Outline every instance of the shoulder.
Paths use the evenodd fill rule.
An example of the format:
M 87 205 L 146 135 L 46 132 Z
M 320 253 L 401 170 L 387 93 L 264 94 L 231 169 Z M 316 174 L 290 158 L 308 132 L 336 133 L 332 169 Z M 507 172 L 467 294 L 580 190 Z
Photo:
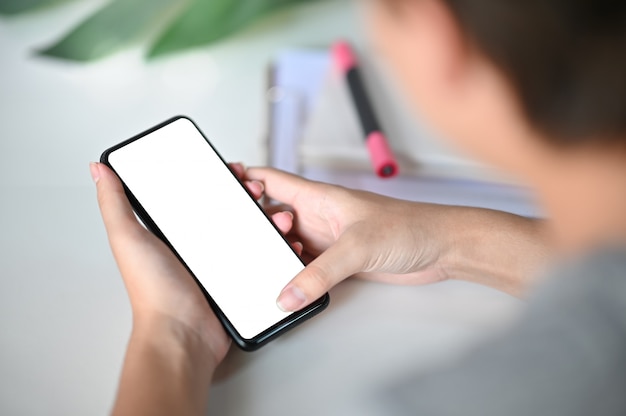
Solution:
M 452 365 L 427 375 L 405 380 L 394 386 L 390 395 L 398 414 L 479 415 L 484 416 L 506 414 L 510 416 L 534 414 L 567 415 L 605 415 L 626 414 L 626 335 L 626 247 L 613 247 L 597 250 L 562 262 L 553 268 L 542 285 L 538 286 L 529 299 L 526 312 L 517 323 Z
M 555 312 L 562 310 L 581 313 L 609 313 L 623 312 L 621 317 L 626 324 L 626 261 L 626 246 L 611 246 L 598 249 L 564 260 L 550 271 L 542 283 L 529 297 L 529 314 L 544 313 L 551 310 Z

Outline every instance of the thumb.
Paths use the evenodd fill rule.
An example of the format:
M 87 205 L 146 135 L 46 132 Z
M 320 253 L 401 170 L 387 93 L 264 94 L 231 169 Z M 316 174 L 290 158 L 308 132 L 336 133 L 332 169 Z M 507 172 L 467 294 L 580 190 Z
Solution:
M 106 229 L 110 239 L 113 240 L 120 236 L 125 235 L 133 231 L 144 231 L 136 219 L 133 211 L 121 183 L 115 174 L 105 165 L 101 163 L 91 163 L 90 166 L 91 175 L 96 185 L 97 191 L 98 202 Z
M 359 244 L 356 234 L 347 230 L 336 242 L 309 264 L 289 282 L 281 292 L 277 300 L 277 304 L 280 309 L 287 312 L 299 310 L 321 297 L 331 288 L 343 280 L 363 270 L 367 260 L 367 253 L 363 245 Z

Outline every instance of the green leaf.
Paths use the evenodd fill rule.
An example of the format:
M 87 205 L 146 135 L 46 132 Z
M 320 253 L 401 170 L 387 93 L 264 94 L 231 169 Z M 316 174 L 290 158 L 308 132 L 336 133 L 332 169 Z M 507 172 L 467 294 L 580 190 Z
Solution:
M 22 13 L 38 9 L 56 5 L 71 0 L 0 0 L 0 14 L 7 15 L 13 15 Z
M 193 0 L 189 8 L 179 16 L 154 44 L 147 55 L 153 57 L 181 50 L 211 43 L 233 33 L 251 23 L 269 12 L 288 5 L 312 1 L 310 0 Z
M 162 22 L 174 12 L 188 2 L 184 0 L 114 0 L 95 13 L 55 44 L 40 51 L 39 54 L 65 59 L 79 61 L 88 61 L 100 58 L 119 50 L 148 33 L 150 29 Z

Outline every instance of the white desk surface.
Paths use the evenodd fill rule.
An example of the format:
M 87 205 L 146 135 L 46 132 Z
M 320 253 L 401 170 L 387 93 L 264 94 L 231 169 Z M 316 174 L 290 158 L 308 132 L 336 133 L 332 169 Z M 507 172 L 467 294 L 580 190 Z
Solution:
M 345 2 L 322 2 L 266 21 L 227 42 L 146 64 L 138 48 L 95 64 L 79 65 L 33 57 L 32 50 L 48 43 L 105 0 L 90 0 L 29 16 L 0 22 L 0 415 L 97 415 L 110 411 L 130 329 L 131 315 L 124 288 L 109 250 L 88 171 L 88 161 L 96 160 L 103 149 L 177 113 L 191 116 L 229 160 L 258 164 L 264 160 L 263 139 L 266 113 L 264 94 L 267 62 L 280 47 L 325 44 L 339 35 L 354 38 L 358 30 L 353 6 Z M 220 370 L 211 395 L 211 413 L 223 415 L 367 415 L 367 409 L 359 409 L 359 396 L 410 368 L 424 369 L 451 359 L 516 316 L 521 303 L 508 296 L 481 287 L 453 282 L 425 287 L 409 288 L 350 281 L 331 291 L 331 305 L 325 313 L 253 354 L 233 350 Z M 266 30 L 273 23 L 282 23 L 283 31 Z

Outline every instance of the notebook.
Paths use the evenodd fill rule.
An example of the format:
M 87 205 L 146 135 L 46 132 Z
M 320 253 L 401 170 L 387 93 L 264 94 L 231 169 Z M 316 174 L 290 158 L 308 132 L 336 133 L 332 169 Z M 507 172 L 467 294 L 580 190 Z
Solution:
M 502 210 L 529 216 L 542 216 L 528 189 L 518 184 L 506 175 L 479 163 L 453 149 L 444 141 L 434 135 L 417 117 L 388 70 L 367 51 L 359 50 L 360 69 L 374 108 L 400 165 L 400 175 L 390 179 L 380 179 L 373 172 L 355 111 L 345 82 L 333 68 L 328 50 L 322 49 L 291 49 L 280 52 L 272 64 L 268 97 L 269 107 L 268 164 L 313 179 L 371 191 L 398 198 L 448 204 L 478 206 Z

